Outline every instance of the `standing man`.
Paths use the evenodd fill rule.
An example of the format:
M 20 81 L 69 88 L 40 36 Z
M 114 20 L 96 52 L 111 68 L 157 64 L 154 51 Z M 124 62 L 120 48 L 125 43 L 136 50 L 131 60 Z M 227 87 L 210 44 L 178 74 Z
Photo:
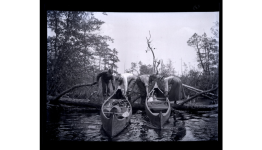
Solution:
M 149 83 L 149 79 L 150 75 L 144 74 L 146 75 L 141 75 L 138 77 L 137 78 L 136 82 L 140 91 L 141 100 L 140 104 L 143 106 L 145 106 L 145 101 L 148 96 L 149 96 L 148 93 L 149 95 L 148 89 Z
M 184 96 L 182 93 L 182 83 L 180 78 L 172 75 L 167 77 L 165 77 L 155 74 L 152 75 L 150 75 L 149 83 L 156 82 L 159 84 L 157 85 L 162 85 L 164 86 L 159 86 L 160 89 L 164 91 L 165 96 L 169 98 L 170 101 L 174 101 L 175 104 L 177 100 L 181 100 Z M 169 85 L 171 86 L 170 91 L 169 89 Z
M 110 96 L 110 94 L 109 81 L 111 81 L 112 87 L 114 91 L 115 89 L 115 87 L 113 81 L 114 83 L 114 78 L 113 73 L 111 69 L 107 70 L 109 71 L 105 71 L 98 74 L 97 77 L 96 81 L 97 83 L 99 82 L 99 78 L 101 78 L 102 86 L 102 90 L 103 96 Z M 98 83 L 97 85 L 99 85 Z
M 124 73 L 119 75 L 114 79 L 118 82 L 118 86 L 120 86 L 124 89 L 123 94 L 128 97 L 129 102 L 131 102 L 131 91 L 132 91 L 134 87 L 136 82 L 137 76 L 134 75 L 130 73 Z

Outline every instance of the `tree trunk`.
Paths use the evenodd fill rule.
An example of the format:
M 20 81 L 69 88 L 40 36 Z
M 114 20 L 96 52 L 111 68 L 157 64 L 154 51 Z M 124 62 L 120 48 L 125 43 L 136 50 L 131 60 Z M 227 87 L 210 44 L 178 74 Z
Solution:
M 62 92 L 57 96 L 54 98 L 54 101 L 58 101 L 63 95 L 73 90 L 73 89 L 85 86 L 91 86 L 97 84 L 95 81 L 94 83 L 84 84 L 82 84 L 76 85 Z
M 212 105 L 206 105 L 192 106 L 188 106 L 182 105 L 174 104 L 172 105 L 175 110 L 180 110 L 195 111 L 208 111 L 215 110 L 218 106 L 218 104 Z
M 150 36 L 148 40 L 146 37 L 147 41 L 148 47 L 151 51 L 153 56 L 153 73 L 155 73 L 155 56 L 153 51 L 150 45 L 150 41 L 151 35 L 149 30 L 149 34 Z
M 198 44 L 197 47 L 197 51 L 199 52 L 197 52 L 199 56 L 200 62 L 204 72 L 205 72 L 205 68 L 201 57 L 200 50 L 198 47 Z
M 99 64 L 99 71 L 101 71 L 101 57 L 100 55 Z
M 92 66 L 93 72 L 93 82 L 95 82 L 95 71 L 94 66 Z
M 193 87 L 183 84 L 181 85 L 187 88 L 187 89 L 193 91 L 197 93 L 201 92 L 205 92 L 203 90 L 197 89 Z M 204 95 L 206 94 L 209 95 L 213 96 L 218 97 L 218 96 L 212 93 L 206 93 L 201 95 L 205 96 Z M 208 96 L 208 98 L 209 98 L 209 97 Z
M 95 109 L 100 110 L 102 105 L 103 104 L 99 104 L 92 102 L 91 103 L 89 99 L 81 99 L 65 98 L 61 97 L 58 102 L 60 103 L 58 104 L 63 104 L 75 106 L 88 107 L 93 108 L 97 108 Z M 186 106 L 182 105 L 174 104 L 174 102 L 170 102 L 171 106 L 172 107 L 177 110 L 183 110 L 200 111 L 208 111 L 216 109 L 218 106 L 218 104 L 212 105 L 206 105 L 190 106 Z M 144 110 L 144 107 L 137 103 L 133 103 L 132 105 L 132 109 L 135 110 Z M 51 104 L 53 100 L 54 102 L 54 97 L 52 96 L 47 96 L 47 101 L 50 101 Z M 134 99 L 133 102 L 135 101 Z
M 183 104 L 188 102 L 193 99 L 203 94 L 216 90 L 218 87 L 215 88 L 207 91 L 204 91 L 195 95 L 191 97 L 179 104 L 179 105 L 183 105 Z

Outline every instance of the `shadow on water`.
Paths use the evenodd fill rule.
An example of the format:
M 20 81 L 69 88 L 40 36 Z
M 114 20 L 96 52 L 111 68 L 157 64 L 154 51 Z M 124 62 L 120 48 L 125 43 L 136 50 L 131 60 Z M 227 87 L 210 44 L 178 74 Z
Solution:
M 149 119 L 146 114 L 141 111 L 134 112 L 131 118 L 131 124 L 124 129 L 123 131 L 113 138 L 109 138 L 103 130 L 99 112 L 91 113 L 84 108 L 63 109 L 59 108 L 50 108 L 47 110 L 46 133 L 47 140 L 56 141 L 186 141 L 217 140 L 217 114 L 211 112 L 197 113 L 193 113 L 181 111 L 173 111 L 169 119 L 165 124 L 162 130 L 153 128 L 150 123 Z

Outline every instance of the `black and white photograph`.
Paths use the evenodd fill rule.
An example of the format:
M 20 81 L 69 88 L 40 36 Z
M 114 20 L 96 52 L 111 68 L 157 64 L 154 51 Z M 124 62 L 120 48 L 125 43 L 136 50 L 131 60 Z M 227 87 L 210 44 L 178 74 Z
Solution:
M 24 1 L 1 1 L 1 60 L 1 140 L 0 149 L 52 150 L 109 149 L 144 149 L 219 150 L 226 149 L 261 150 L 261 131 L 262 122 L 260 121 L 262 76 L 260 47 L 262 31 L 261 8 L 261 2 L 257 0 L 243 1 L 173 1 L 165 2 L 159 1 L 143 2 L 127 1 L 123 2 L 103 1 L 39 1 L 28 0 Z
M 47 23 L 46 102 L 45 141 L 57 142 L 62 141 L 97 141 L 108 142 L 112 141 L 119 142 L 152 142 L 167 141 L 171 142 L 190 141 L 217 141 L 222 137 L 219 137 L 219 107 L 221 98 L 219 92 L 219 64 L 220 58 L 219 35 L 219 11 L 205 12 L 102 12 L 80 11 L 47 10 Z

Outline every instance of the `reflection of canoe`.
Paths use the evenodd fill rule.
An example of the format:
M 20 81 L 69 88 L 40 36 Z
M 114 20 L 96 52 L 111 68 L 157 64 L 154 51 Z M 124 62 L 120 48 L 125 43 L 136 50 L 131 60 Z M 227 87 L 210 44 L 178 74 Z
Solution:
M 115 136 L 123 130 L 130 122 L 130 121 L 132 114 L 132 109 L 131 105 L 125 96 L 123 96 L 121 89 L 118 89 L 103 103 L 100 114 L 102 123 L 102 126 L 104 130 L 107 134 L 108 136 L 113 137 Z
M 146 99 L 145 104 L 145 110 L 148 117 L 152 125 L 159 129 L 163 128 L 163 124 L 169 119 L 171 111 L 171 107 L 170 104 L 169 99 L 165 97 L 163 92 L 159 89 L 157 83 L 155 83 L 154 88 L 150 91 L 149 95 L 150 95 L 148 99 Z M 155 94 L 155 98 L 154 96 Z

